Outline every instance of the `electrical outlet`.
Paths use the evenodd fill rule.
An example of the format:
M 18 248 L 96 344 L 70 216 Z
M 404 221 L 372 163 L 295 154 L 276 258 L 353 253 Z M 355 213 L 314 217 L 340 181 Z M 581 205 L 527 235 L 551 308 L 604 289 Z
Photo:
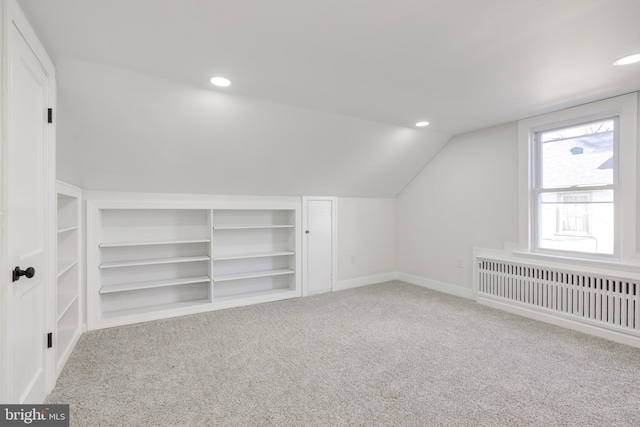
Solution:
M 456 263 L 456 267 L 462 269 L 463 267 L 463 259 L 461 258 L 457 258 Z
M 353 253 L 351 256 L 350 254 L 350 263 L 355 264 L 356 262 L 356 257 Z

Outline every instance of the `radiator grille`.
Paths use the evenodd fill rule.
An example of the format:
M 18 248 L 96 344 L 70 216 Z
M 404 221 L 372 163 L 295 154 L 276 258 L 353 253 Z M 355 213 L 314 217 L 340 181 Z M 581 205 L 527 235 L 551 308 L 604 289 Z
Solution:
M 576 271 L 527 265 L 514 262 L 481 258 L 476 258 L 478 291 L 479 297 L 483 296 L 520 306 L 556 313 L 581 321 L 636 335 L 640 330 L 640 281 L 636 280 L 608 277 Z

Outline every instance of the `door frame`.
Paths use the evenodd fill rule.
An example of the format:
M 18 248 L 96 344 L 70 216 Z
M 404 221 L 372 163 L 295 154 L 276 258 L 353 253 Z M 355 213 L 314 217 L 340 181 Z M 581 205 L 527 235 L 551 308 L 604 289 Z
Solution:
M 7 233 L 8 229 L 7 206 L 8 185 L 7 166 L 7 150 L 8 98 L 9 78 L 8 73 L 11 54 L 11 30 L 14 25 L 24 38 L 49 77 L 49 103 L 55 114 L 56 96 L 56 88 L 55 69 L 52 62 L 16 0 L 1 0 L 0 9 L 0 41 L 2 49 L 0 68 L 1 72 L 2 100 L 0 104 L 0 173 L 2 184 L 0 188 L 0 273 L 0 356 L 0 402 L 12 403 L 9 389 L 11 370 L 7 349 L 11 327 L 9 323 L 11 305 L 9 288 L 10 284 L 9 275 L 11 268 L 8 264 L 8 244 Z M 47 127 L 47 142 L 43 148 L 45 167 L 43 174 L 45 181 L 44 187 L 47 195 L 45 199 L 44 231 L 46 238 L 46 284 L 44 292 L 44 315 L 47 331 L 53 331 L 53 299 L 56 276 L 55 261 L 56 256 L 55 243 L 56 220 L 55 207 L 55 186 L 56 122 L 54 113 L 53 123 Z M 47 394 L 52 390 L 54 383 L 54 352 L 45 350 L 45 375 Z
M 338 249 L 337 238 L 338 233 L 337 230 L 338 227 L 337 220 L 338 211 L 337 206 L 337 197 L 319 196 L 302 196 L 302 225 L 301 229 L 302 245 L 302 297 L 308 296 L 308 282 L 307 278 L 308 266 L 307 256 L 308 250 L 308 242 L 306 238 L 306 232 L 308 225 L 307 212 L 308 214 L 308 201 L 328 201 L 332 202 L 332 207 L 331 211 L 332 219 L 332 228 L 331 233 L 332 247 L 331 266 L 332 270 L 331 279 L 331 292 L 337 284 Z

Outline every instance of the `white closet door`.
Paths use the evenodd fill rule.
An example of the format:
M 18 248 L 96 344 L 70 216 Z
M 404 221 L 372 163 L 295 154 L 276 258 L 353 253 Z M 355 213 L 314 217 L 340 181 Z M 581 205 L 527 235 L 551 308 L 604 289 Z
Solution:
M 333 201 L 329 200 L 309 200 L 305 206 L 306 210 L 307 227 L 305 237 L 307 240 L 306 262 L 307 260 L 306 276 L 307 290 L 308 294 L 332 291 L 332 205 Z
M 17 403 L 42 403 L 47 393 L 47 331 L 50 278 L 48 271 L 48 231 L 46 213 L 51 179 L 47 174 L 51 169 L 47 163 L 46 144 L 51 143 L 48 136 L 47 111 L 49 104 L 49 77 L 31 49 L 16 27 L 12 25 L 10 36 L 10 71 L 8 94 L 8 183 L 7 204 L 8 226 L 8 255 L 11 269 L 18 268 L 21 275 L 12 279 L 9 292 L 8 366 L 10 366 L 9 399 Z

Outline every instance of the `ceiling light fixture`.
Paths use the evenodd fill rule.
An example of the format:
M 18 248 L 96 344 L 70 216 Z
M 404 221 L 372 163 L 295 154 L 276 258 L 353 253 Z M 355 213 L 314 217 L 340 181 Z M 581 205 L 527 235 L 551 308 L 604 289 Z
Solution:
M 214 77 L 210 80 L 213 85 L 221 87 L 226 87 L 230 86 L 231 82 L 230 80 L 224 77 Z
M 429 122 L 425 121 L 420 121 L 422 122 L 418 122 L 414 125 L 417 127 L 425 127 L 429 125 Z
M 633 54 L 620 58 L 612 63 L 615 66 L 622 66 L 640 62 L 640 53 L 635 53 L 637 54 Z

